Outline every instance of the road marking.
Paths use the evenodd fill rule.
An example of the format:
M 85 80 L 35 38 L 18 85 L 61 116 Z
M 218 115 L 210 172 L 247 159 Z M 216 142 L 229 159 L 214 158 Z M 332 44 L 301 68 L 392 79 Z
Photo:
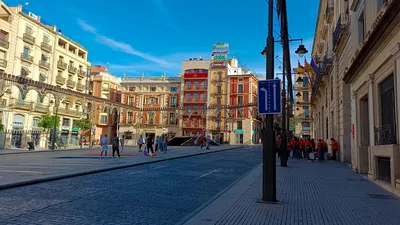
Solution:
M 30 171 L 26 171 L 12 170 L 0 170 L 0 172 L 5 172 L 20 173 L 29 173 L 36 174 L 40 174 L 43 172 Z
M 207 176 L 213 173 L 218 172 L 221 170 L 219 169 L 214 169 L 216 170 L 212 170 L 212 171 L 202 175 L 196 178 L 195 180 L 197 180 Z
M 160 166 L 158 167 L 157 167 L 145 170 L 137 171 L 130 173 L 127 175 L 132 175 L 145 172 L 154 170 L 167 167 L 168 166 Z

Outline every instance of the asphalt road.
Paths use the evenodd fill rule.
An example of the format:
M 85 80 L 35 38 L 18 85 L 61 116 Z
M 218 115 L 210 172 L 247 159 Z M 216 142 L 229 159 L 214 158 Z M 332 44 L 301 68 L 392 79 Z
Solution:
M 259 147 L 245 147 L 245 148 L 168 161 L 101 173 L 44 183 L 12 189 L 0 191 L 0 224 L 95 224 L 136 224 L 163 225 L 176 224 L 191 216 L 195 210 L 211 200 L 219 193 L 250 171 L 260 163 L 262 154 Z

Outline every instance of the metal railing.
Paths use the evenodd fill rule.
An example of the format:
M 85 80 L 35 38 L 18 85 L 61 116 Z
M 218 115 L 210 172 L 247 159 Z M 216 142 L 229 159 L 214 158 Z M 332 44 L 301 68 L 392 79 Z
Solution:
M 9 47 L 9 42 L 8 41 L 4 39 L 0 39 L 0 46 L 5 48 L 8 49 Z
M 39 62 L 39 66 L 43 68 L 47 68 L 47 70 L 50 66 L 49 63 L 43 60 L 40 60 Z
M 72 80 L 68 79 L 67 82 L 67 86 L 73 88 L 75 88 L 76 82 Z
M 6 68 L 7 66 L 7 61 L 4 59 L 0 59 L 0 67 Z
M 61 85 L 65 84 L 66 80 L 66 78 L 62 76 L 58 75 L 56 77 L 56 82 L 57 84 L 61 84 Z
M 86 76 L 86 72 L 82 70 L 79 70 L 78 73 L 78 77 L 81 77 L 82 78 Z
M 76 89 L 82 91 L 84 89 L 84 85 L 80 83 L 78 83 L 76 87 Z
M 45 42 L 42 42 L 41 45 L 41 49 L 47 51 L 47 52 L 51 52 L 52 46 Z
M 72 65 L 69 65 L 68 68 L 68 72 L 75 74 L 77 72 L 77 68 Z
M 30 54 L 25 53 L 21 53 L 21 59 L 29 62 L 33 62 L 33 56 L 28 55 Z
M 396 129 L 396 124 L 389 124 L 379 127 L 375 127 L 374 133 L 375 135 L 375 145 L 386 145 L 397 144 Z
M 333 43 L 334 49 L 336 48 L 338 44 L 343 33 L 347 31 L 349 23 L 349 14 L 345 13 L 341 13 L 339 17 L 337 22 L 336 27 L 333 34 Z
M 35 36 L 34 38 L 31 34 L 25 33 L 23 35 L 23 40 L 33 44 L 35 43 Z
M 64 70 L 67 68 L 67 63 L 63 62 L 59 60 L 57 63 L 57 67 Z

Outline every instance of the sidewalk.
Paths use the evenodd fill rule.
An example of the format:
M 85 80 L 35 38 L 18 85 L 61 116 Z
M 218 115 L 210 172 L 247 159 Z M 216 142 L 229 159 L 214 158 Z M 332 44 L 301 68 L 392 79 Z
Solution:
M 372 225 L 400 225 L 400 199 L 369 181 L 361 175 L 355 173 L 345 164 L 338 162 L 312 163 L 302 160 L 289 160 L 289 168 L 277 167 L 277 197 L 283 204 L 274 204 L 256 203 L 261 198 L 262 184 L 262 165 L 259 166 L 237 183 L 230 189 L 204 208 L 199 210 L 185 225 L 209 225 L 213 224 L 228 225 L 286 224 L 294 225 L 303 224 L 310 224 L 321 225 L 325 224 L 340 225 L 349 224 Z
M 214 146 L 209 150 L 202 150 L 198 147 L 169 147 L 171 151 L 166 154 L 160 154 L 157 156 L 144 156 L 142 152 L 138 152 L 138 147 L 125 147 L 120 159 L 111 159 L 112 151 L 109 147 L 108 159 L 100 159 L 100 148 L 70 150 L 64 151 L 44 151 L 33 154 L 6 154 L 0 155 L 0 189 L 4 189 L 31 184 L 71 177 L 123 168 L 173 159 L 233 149 L 240 148 L 244 146 Z

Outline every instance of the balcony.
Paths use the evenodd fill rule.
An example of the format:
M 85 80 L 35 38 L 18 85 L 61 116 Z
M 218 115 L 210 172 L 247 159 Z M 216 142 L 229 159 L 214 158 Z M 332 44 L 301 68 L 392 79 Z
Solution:
M 49 105 L 47 105 L 35 103 L 34 110 L 38 112 L 45 112 L 43 113 L 49 112 Z
M 324 58 L 323 63 L 323 67 L 325 70 L 325 74 L 329 75 L 331 71 L 332 68 L 333 54 L 331 50 L 328 50 L 325 55 Z
M 4 59 L 0 59 L 0 67 L 5 68 L 7 67 L 7 61 Z
M 68 68 L 68 72 L 72 74 L 76 74 L 77 70 L 77 68 L 72 65 L 69 65 Z
M 334 49 L 335 53 L 339 53 L 343 51 L 345 44 L 344 45 L 344 40 L 348 38 L 349 33 L 350 19 L 349 14 L 343 13 L 339 16 L 335 30 L 333 34 L 333 51 Z
M 63 85 L 66 83 L 66 78 L 62 77 L 64 76 L 58 75 L 56 77 L 56 84 Z
M 217 90 L 215 93 L 215 91 L 211 93 L 211 96 L 223 95 L 223 92 L 221 91 L 218 92 Z
M 42 50 L 47 52 L 50 53 L 52 49 L 52 46 L 47 43 L 43 42 L 41 44 L 41 48 Z
M 84 85 L 80 83 L 79 82 L 76 86 L 76 89 L 79 91 L 83 91 L 84 89 Z
M 327 23 L 331 24 L 334 16 L 334 1 L 332 0 L 328 0 L 326 9 L 325 16 Z
M 185 99 L 184 103 L 207 103 L 207 100 L 197 99 L 193 99 L 187 100 Z
M 75 88 L 76 84 L 76 82 L 70 79 L 68 79 L 67 82 L 67 87 L 71 88 Z
M 21 53 L 21 60 L 26 61 L 24 62 L 32 63 L 33 61 L 33 56 L 28 55 L 30 54 L 25 53 Z
M 0 40 L 0 46 L 7 49 L 9 48 L 9 42 L 7 40 L 1 39 Z
M 33 107 L 34 104 L 35 103 L 21 100 L 14 99 L 10 99 L 10 103 L 9 103 L 11 107 L 16 109 L 31 110 L 35 107 Z
M 390 124 L 380 127 L 375 127 L 374 133 L 375 137 L 375 145 L 388 145 L 397 144 L 397 137 L 396 128 L 396 124 Z
M 82 70 L 78 70 L 78 77 L 83 78 L 86 76 L 86 72 L 85 72 Z
M 186 87 L 185 85 L 184 91 L 191 91 L 195 92 L 200 91 L 207 91 L 207 87 L 197 86 L 199 87 Z
M 57 65 L 58 68 L 62 70 L 65 70 L 67 67 L 67 63 L 66 63 L 62 61 L 58 60 Z
M 39 62 L 39 66 L 40 68 L 49 69 L 50 67 L 49 63 L 43 60 L 40 60 Z
M 78 110 L 69 108 L 58 108 L 58 114 L 64 115 L 68 115 L 72 116 L 71 115 L 76 117 L 80 117 L 80 112 L 79 114 Z
M 168 108 L 169 107 L 172 108 L 176 108 L 177 106 L 177 104 L 169 104 Z
M 225 77 L 220 77 L 222 78 L 217 77 L 213 77 L 211 81 L 213 82 L 217 82 L 218 83 L 226 81 Z
M 25 33 L 23 35 L 23 40 L 28 43 L 33 44 L 35 44 L 35 39 L 31 34 Z

